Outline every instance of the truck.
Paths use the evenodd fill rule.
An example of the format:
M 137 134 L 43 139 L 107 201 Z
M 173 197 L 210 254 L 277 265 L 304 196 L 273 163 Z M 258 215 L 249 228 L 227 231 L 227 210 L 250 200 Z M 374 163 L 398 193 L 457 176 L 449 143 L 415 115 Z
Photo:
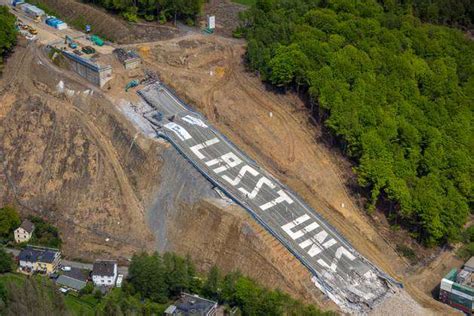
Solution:
M 104 41 L 98 36 L 96 35 L 92 35 L 90 39 L 92 43 L 93 43 L 98 46 L 102 46 L 104 45 Z

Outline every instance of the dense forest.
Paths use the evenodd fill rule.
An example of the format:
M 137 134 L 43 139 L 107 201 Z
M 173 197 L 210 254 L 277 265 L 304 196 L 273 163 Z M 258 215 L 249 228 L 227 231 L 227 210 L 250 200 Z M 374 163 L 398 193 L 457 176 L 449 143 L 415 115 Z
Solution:
M 386 11 L 398 14 L 406 14 L 411 12 L 418 17 L 424 22 L 449 25 L 462 28 L 472 28 L 474 25 L 474 1 L 470 0 L 413 0 L 409 1 L 401 0 L 379 0 L 379 3 L 381 3 Z
M 172 253 L 161 255 L 157 253 L 150 255 L 144 253 L 133 256 L 129 271 L 129 275 L 127 281 L 123 287 L 122 298 L 117 298 L 116 305 L 110 303 L 109 310 L 113 310 L 115 315 L 121 311 L 126 314 L 135 312 L 130 306 L 126 306 L 123 296 L 138 298 L 142 300 L 150 300 L 156 303 L 164 303 L 177 298 L 181 292 L 196 293 L 204 297 L 217 301 L 228 308 L 238 308 L 243 315 L 267 315 L 330 316 L 334 313 L 323 312 L 311 305 L 306 305 L 301 302 L 278 290 L 270 290 L 261 286 L 251 279 L 235 271 L 224 276 L 217 267 L 212 267 L 205 278 L 199 277 L 193 264 L 189 258 L 184 258 Z
M 305 92 L 311 100 L 312 115 L 330 131 L 345 154 L 354 159 L 359 183 L 369 191 L 368 211 L 372 211 L 379 202 L 384 202 L 384 208 L 389 210 L 391 220 L 397 220 L 411 229 L 413 236 L 428 245 L 459 240 L 462 227 L 472 207 L 473 198 L 472 177 L 474 173 L 472 115 L 474 96 L 474 43 L 460 31 L 442 26 L 424 24 L 408 10 L 404 10 L 394 1 L 381 5 L 377 1 L 319 0 L 257 0 L 256 4 L 241 15 L 242 27 L 236 31 L 248 39 L 247 58 L 249 67 L 258 72 L 263 80 L 283 89 L 294 89 Z
M 0 72 L 1 70 L 4 56 L 9 53 L 12 49 L 16 42 L 16 38 L 15 19 L 14 15 L 11 14 L 6 6 L 0 5 Z
M 131 22 L 136 22 L 139 16 L 149 21 L 157 20 L 161 23 L 165 23 L 167 21 L 172 21 L 176 24 L 177 19 L 184 21 L 187 25 L 194 25 L 196 16 L 201 12 L 203 1 L 201 0 L 82 0 L 86 3 L 93 3 L 114 12 L 118 13 Z

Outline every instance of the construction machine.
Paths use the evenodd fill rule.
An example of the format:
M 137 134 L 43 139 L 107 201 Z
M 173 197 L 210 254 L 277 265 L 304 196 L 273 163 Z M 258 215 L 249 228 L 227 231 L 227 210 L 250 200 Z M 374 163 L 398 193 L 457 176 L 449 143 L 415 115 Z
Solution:
M 98 46 L 102 46 L 104 45 L 104 41 L 98 36 L 96 35 L 92 35 L 90 39 L 92 43 L 93 43 Z
M 75 49 L 79 46 L 77 44 L 70 36 L 66 35 L 65 38 L 65 44 L 69 44 L 68 45 L 71 49 Z
M 34 35 L 38 34 L 38 31 L 34 28 L 30 26 L 28 26 L 28 30 L 30 34 Z
M 139 80 L 135 79 L 133 80 L 128 83 L 127 84 L 125 88 L 126 93 L 130 88 L 132 88 L 138 86 L 140 84 Z
M 82 48 L 82 52 L 84 52 L 86 54 L 93 54 L 97 51 L 92 47 L 90 46 L 86 46 Z

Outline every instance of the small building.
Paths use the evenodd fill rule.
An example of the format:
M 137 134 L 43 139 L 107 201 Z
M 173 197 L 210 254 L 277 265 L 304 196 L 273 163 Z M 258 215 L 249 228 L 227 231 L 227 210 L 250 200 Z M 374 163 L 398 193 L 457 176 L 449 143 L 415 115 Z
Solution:
M 452 269 L 441 281 L 440 287 L 439 300 L 472 316 L 474 310 L 473 306 L 474 302 L 474 257 L 471 258 L 459 272 L 456 268 Z
M 65 22 L 54 17 L 48 17 L 45 21 L 46 24 L 56 29 L 61 30 L 67 29 L 68 26 L 67 25 Z
M 92 280 L 95 286 L 99 286 L 110 287 L 114 287 L 117 279 L 118 273 L 118 267 L 116 261 L 104 260 L 97 260 L 93 265 L 92 276 Z
M 203 298 L 199 297 L 198 295 L 194 295 L 186 293 L 182 293 L 180 299 L 175 302 L 174 304 L 169 306 L 165 311 L 165 315 L 194 316 L 212 316 L 216 315 L 217 307 L 217 302 Z
M 89 59 L 83 58 L 73 53 L 63 50 L 62 53 L 69 61 L 69 68 L 90 82 L 100 87 L 104 87 L 105 83 L 112 79 L 112 67 L 109 65 L 100 65 L 96 63 Z
M 127 50 L 127 51 L 121 48 L 116 48 L 113 52 L 120 62 L 124 65 L 125 69 L 133 69 L 139 67 L 141 64 L 141 59 L 139 55 L 133 50 Z
M 18 256 L 19 266 L 20 272 L 27 273 L 40 273 L 49 275 L 56 272 L 61 261 L 61 254 L 57 249 L 38 247 L 29 246 L 21 250 Z
M 32 18 L 37 19 L 35 18 L 40 18 L 44 16 L 45 16 L 45 11 L 33 5 L 26 3 L 21 6 L 21 10 L 27 15 Z
M 21 224 L 14 232 L 14 238 L 16 243 L 21 243 L 29 241 L 31 238 L 35 227 L 33 223 L 27 219 L 26 218 Z
M 57 278 L 56 282 L 58 285 L 77 292 L 86 286 L 88 281 L 89 271 L 83 270 L 76 268 L 72 267 L 70 271 L 66 271 Z

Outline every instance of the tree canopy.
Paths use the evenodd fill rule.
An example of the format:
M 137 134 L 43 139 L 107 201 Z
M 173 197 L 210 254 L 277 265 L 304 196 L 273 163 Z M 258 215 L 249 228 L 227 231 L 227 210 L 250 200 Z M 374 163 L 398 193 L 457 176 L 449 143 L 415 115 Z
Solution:
M 16 42 L 15 16 L 9 12 L 8 7 L 0 5 L 0 71 L 1 69 L 1 64 L 3 61 L 3 57 L 12 50 Z
M 238 272 L 233 272 L 224 276 L 215 265 L 210 269 L 203 283 L 195 271 L 194 265 L 189 258 L 184 258 L 172 253 L 161 255 L 157 253 L 150 255 L 144 253 L 133 256 L 127 281 L 122 288 L 124 292 L 108 295 L 101 308 L 115 311 L 111 314 L 118 314 L 117 309 L 130 311 L 137 310 L 141 299 L 148 310 L 157 312 L 160 308 L 156 304 L 176 299 L 183 292 L 199 294 L 203 297 L 214 300 L 229 307 L 238 307 L 243 315 L 303 315 L 307 316 L 332 315 L 334 314 L 322 312 L 313 306 L 304 304 L 292 298 L 288 295 L 278 290 L 270 290 Z
M 21 223 L 19 215 L 15 208 L 11 206 L 5 206 L 2 208 L 0 208 L 0 237 L 4 241 L 13 240 L 13 231 L 18 228 Z
M 474 43 L 457 30 L 423 23 L 408 10 L 400 9 L 395 0 L 391 9 L 387 0 L 381 5 L 376 0 L 360 1 L 333 0 L 257 0 L 256 4 L 241 15 L 242 25 L 239 31 L 248 39 L 247 56 L 249 67 L 258 72 L 263 80 L 279 87 L 300 89 L 307 92 L 318 111 L 314 113 L 337 139 L 344 153 L 356 161 L 355 171 L 360 185 L 367 188 L 370 193 L 369 211 L 373 209 L 380 200 L 391 201 L 390 206 L 418 239 L 430 245 L 458 239 L 469 212 L 473 197 L 472 176 L 474 172 L 472 152 L 474 143 L 472 127 L 472 114 L 474 99 Z
M 203 1 L 201 0 L 86 0 L 83 2 L 90 2 L 101 6 L 107 9 L 122 14 L 128 21 L 136 22 L 138 17 L 141 17 L 149 21 L 158 20 L 162 23 L 166 22 L 168 20 L 176 21 L 178 19 L 182 20 L 188 24 L 194 24 L 195 17 L 201 12 Z

